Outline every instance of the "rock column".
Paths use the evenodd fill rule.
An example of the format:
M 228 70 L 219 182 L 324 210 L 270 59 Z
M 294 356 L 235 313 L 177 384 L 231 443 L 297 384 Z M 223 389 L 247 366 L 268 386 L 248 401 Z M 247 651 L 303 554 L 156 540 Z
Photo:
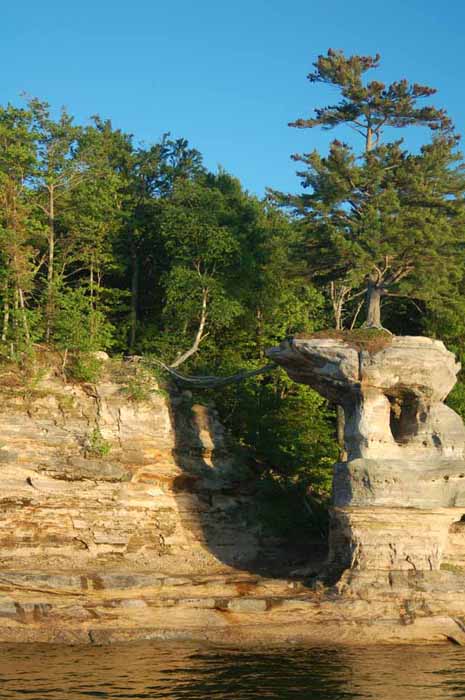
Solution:
M 268 352 L 269 357 L 285 368 L 291 378 L 312 387 L 325 397 L 344 408 L 347 461 L 334 465 L 333 500 L 329 569 L 341 572 L 345 569 L 366 571 L 435 570 L 446 567 L 465 567 L 465 533 L 462 528 L 462 515 L 465 521 L 465 431 L 461 418 L 443 403 L 455 383 L 460 366 L 441 341 L 420 337 L 393 337 L 380 351 L 371 352 L 355 346 L 343 339 L 312 337 L 288 340 Z

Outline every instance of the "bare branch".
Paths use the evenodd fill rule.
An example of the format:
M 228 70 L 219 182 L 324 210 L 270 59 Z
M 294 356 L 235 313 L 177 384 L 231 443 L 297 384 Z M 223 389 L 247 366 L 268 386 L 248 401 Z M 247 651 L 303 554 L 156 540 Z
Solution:
M 44 206 L 42 205 L 38 202 L 36 202 L 36 206 L 42 210 L 46 215 L 48 218 L 50 215 L 49 210 Z
M 355 131 L 362 136 L 365 136 L 365 131 L 363 131 L 355 126 L 354 126 L 349 123 L 348 124 L 349 128 L 350 128 Z
M 421 314 L 425 314 L 424 309 L 423 309 L 418 305 L 416 301 L 406 294 L 402 294 L 386 292 L 386 296 L 390 297 L 399 298 L 404 298 L 411 302 L 419 312 Z
M 363 289 L 353 294 L 349 297 L 348 297 L 347 301 L 351 301 L 356 298 L 363 294 L 363 295 L 366 294 L 366 289 Z
M 390 276 L 385 282 L 387 286 L 394 284 L 398 282 L 409 274 L 414 269 L 414 265 L 412 263 L 408 263 L 403 267 L 396 273 L 392 273 Z
M 46 259 L 46 254 L 43 254 L 35 266 L 33 266 L 32 271 L 34 276 L 36 275 L 44 263 Z
M 191 347 L 177 358 L 170 366 L 171 369 L 176 368 L 186 361 L 190 357 L 197 352 L 202 341 L 207 337 L 208 333 L 204 333 L 205 326 L 207 318 L 208 288 L 203 290 L 201 315 L 198 329 L 193 343 Z
M 358 303 L 356 311 L 354 315 L 350 326 L 350 330 L 353 330 L 354 327 L 360 312 L 365 302 L 364 300 L 363 300 Z

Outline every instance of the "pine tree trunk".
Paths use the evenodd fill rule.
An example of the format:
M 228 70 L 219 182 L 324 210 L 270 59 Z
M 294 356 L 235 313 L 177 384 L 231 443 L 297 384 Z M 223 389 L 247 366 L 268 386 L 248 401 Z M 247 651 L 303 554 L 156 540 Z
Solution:
M 367 317 L 364 326 L 370 328 L 375 328 L 382 329 L 381 318 L 381 299 L 383 292 L 382 287 L 372 282 L 369 282 L 367 290 Z
M 371 127 L 368 127 L 367 130 L 366 134 L 365 149 L 366 153 L 369 153 L 373 148 L 373 132 Z

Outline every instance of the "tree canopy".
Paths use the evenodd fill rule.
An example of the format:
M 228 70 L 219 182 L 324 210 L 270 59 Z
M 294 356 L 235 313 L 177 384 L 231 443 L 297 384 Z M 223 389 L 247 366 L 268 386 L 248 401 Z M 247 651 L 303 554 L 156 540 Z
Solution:
M 348 56 L 333 50 L 318 58 L 308 79 L 336 88 L 340 97 L 336 104 L 316 109 L 313 116 L 291 123 L 296 128 L 351 129 L 361 144 L 334 140 L 326 154 L 311 150 L 294 156 L 303 190 L 297 194 L 256 197 L 245 190 L 239 179 L 221 169 L 211 173 L 203 163 L 202 154 L 184 138 L 164 134 L 154 143 L 145 145 L 97 115 L 79 125 L 65 109 L 59 112 L 37 98 L 0 108 L 0 362 L 26 363 L 45 346 L 62 354 L 65 371 L 68 353 L 78 357 L 81 381 L 92 382 L 93 372 L 85 357 L 95 350 L 150 357 L 189 375 L 240 375 L 241 383 L 198 391 L 194 382 L 182 401 L 214 402 L 236 443 L 246 448 L 266 502 L 282 502 L 282 488 L 296 497 L 288 502 L 307 519 L 310 500 L 329 496 L 332 464 L 337 455 L 335 409 L 307 386 L 294 384 L 280 369 L 263 376 L 256 371 L 265 363 L 265 349 L 296 333 L 311 333 L 334 325 L 341 329 L 363 324 L 362 306 L 368 296 L 368 324 L 381 325 L 381 300 L 384 321 L 393 332 L 437 335 L 465 359 L 464 195 L 465 180 L 457 136 L 445 111 L 429 105 L 434 89 L 400 80 L 389 85 L 365 79 L 369 70 L 380 70 L 380 56 Z M 427 135 L 421 149 L 410 151 L 401 137 L 413 125 Z M 460 381 L 451 398 L 451 405 L 465 416 L 465 382 Z
M 401 80 L 388 85 L 377 81 L 364 82 L 364 73 L 379 67 L 380 56 L 346 56 L 340 51 L 329 50 L 327 56 L 319 56 L 309 77 L 311 83 L 321 82 L 337 88 L 342 98 L 337 104 L 315 109 L 315 117 L 294 121 L 289 126 L 304 128 L 348 126 L 363 137 L 363 147 L 359 151 L 341 140 L 334 140 L 326 157 L 315 151 L 292 156 L 305 167 L 297 172 L 306 191 L 299 195 L 278 196 L 280 202 L 293 207 L 307 243 L 310 272 L 322 282 L 330 283 L 336 326 L 342 328 L 344 303 L 358 298 L 365 289 L 367 296 L 367 326 L 381 327 L 381 298 L 387 296 L 405 296 L 414 300 L 428 301 L 451 295 L 462 277 L 464 238 L 464 204 L 465 182 L 461 154 L 457 151 L 458 137 L 454 134 L 452 122 L 444 110 L 417 104 L 437 92 L 432 88 Z M 400 138 L 383 144 L 382 137 L 385 128 L 398 131 L 409 126 L 426 126 L 434 136 L 417 153 L 409 152 Z

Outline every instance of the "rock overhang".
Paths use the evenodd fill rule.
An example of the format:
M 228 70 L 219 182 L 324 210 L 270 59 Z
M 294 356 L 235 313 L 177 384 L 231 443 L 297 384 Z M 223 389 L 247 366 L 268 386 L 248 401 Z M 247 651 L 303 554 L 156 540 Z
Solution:
M 329 566 L 341 572 L 344 568 L 371 571 L 440 569 L 442 562 L 465 565 L 465 528 L 457 528 L 465 511 L 465 430 L 461 418 L 443 402 L 455 384 L 460 365 L 440 340 L 413 336 L 400 337 L 383 335 L 378 343 L 354 342 L 349 333 L 335 337 L 332 331 L 326 339 L 321 332 L 313 336 L 288 339 L 267 352 L 268 357 L 284 368 L 293 380 L 310 386 L 332 402 L 344 408 L 344 438 L 347 460 L 335 465 L 333 484 L 333 506 Z
M 408 392 L 442 402 L 455 384 L 460 365 L 453 354 L 446 349 L 442 341 L 425 337 L 409 336 L 393 336 L 389 344 L 375 352 L 355 347 L 347 339 L 316 337 L 286 339 L 278 346 L 267 350 L 267 356 L 287 371 L 292 378 L 299 382 L 308 384 L 319 391 L 326 388 L 332 400 L 334 391 L 357 393 L 362 385 L 379 387 L 389 396 L 401 396 Z

